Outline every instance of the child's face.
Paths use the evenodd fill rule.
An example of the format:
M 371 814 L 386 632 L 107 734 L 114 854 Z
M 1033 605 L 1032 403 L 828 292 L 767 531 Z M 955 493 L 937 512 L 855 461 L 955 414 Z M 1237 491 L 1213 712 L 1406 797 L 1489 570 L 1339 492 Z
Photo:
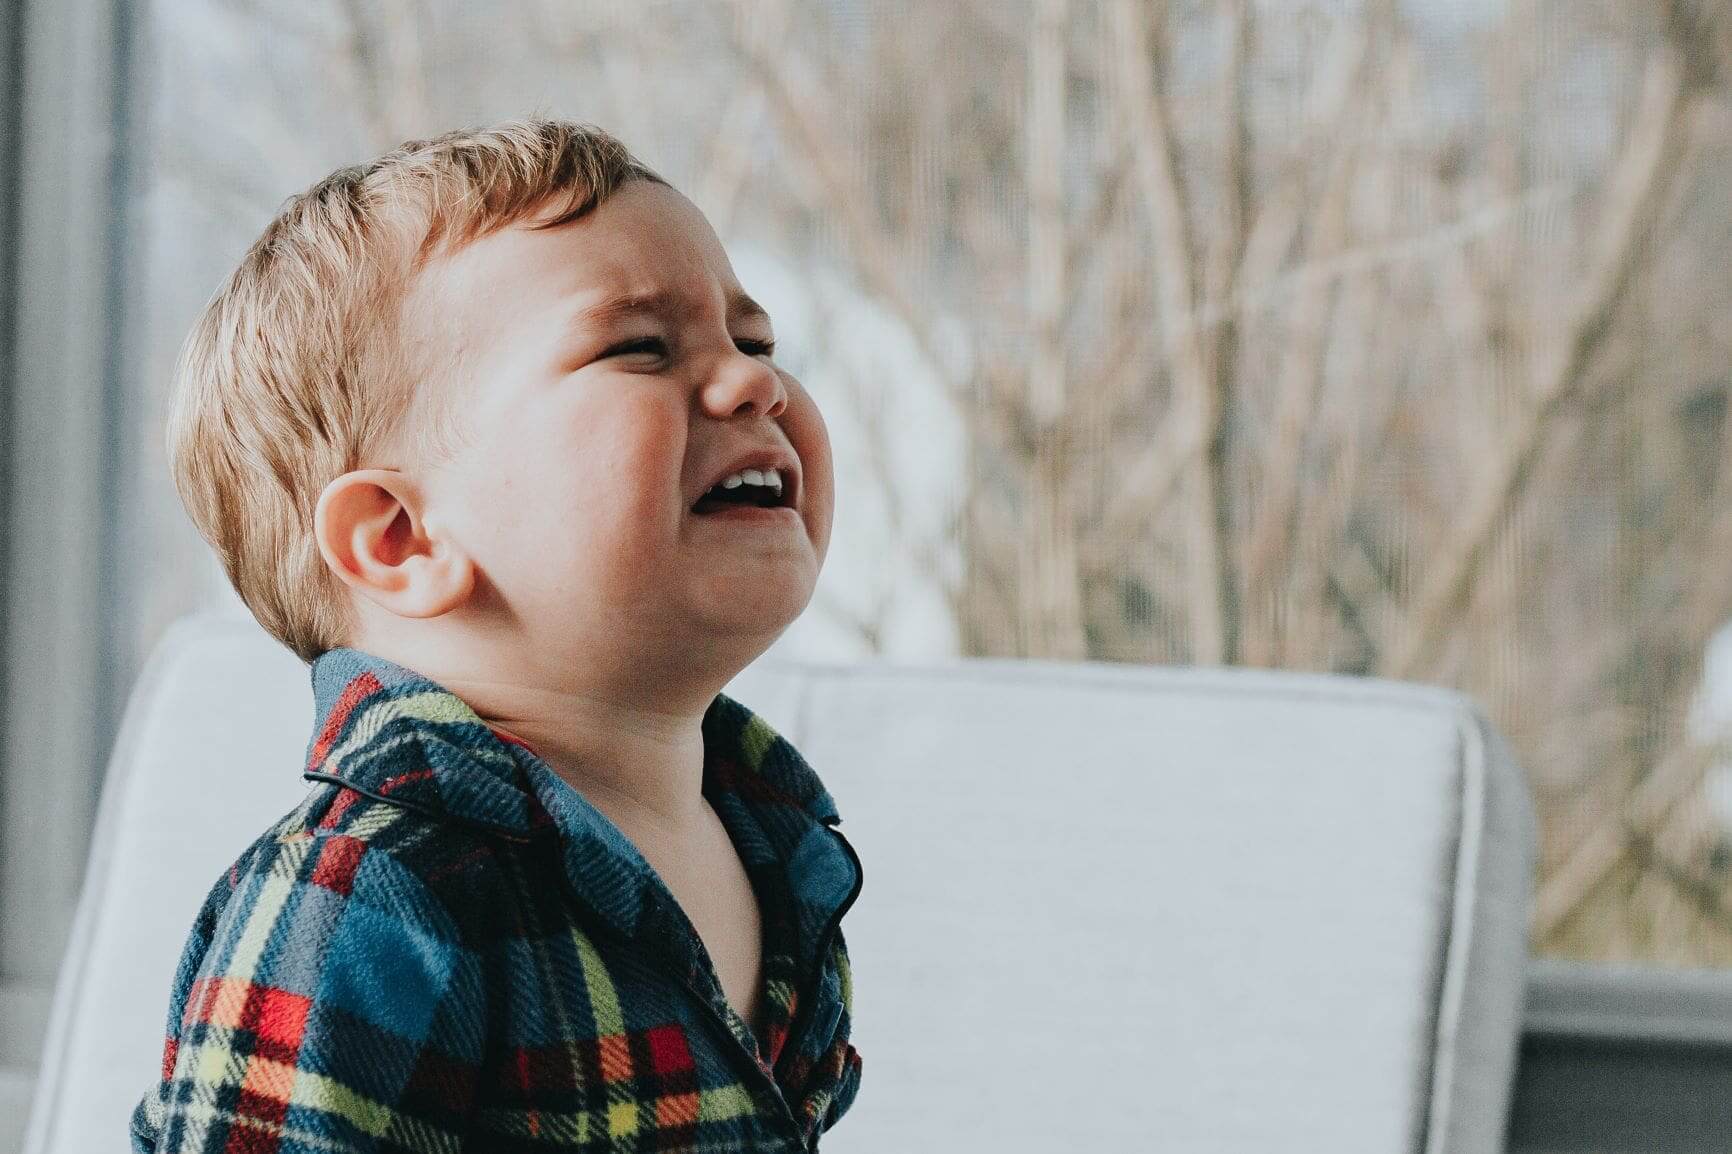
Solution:
M 774 340 L 769 318 L 738 307 L 741 288 L 717 237 L 695 205 L 665 186 L 634 179 L 589 214 L 554 230 L 502 229 L 429 266 L 411 294 L 410 307 L 462 395 L 466 447 L 427 477 L 429 513 L 475 561 L 478 587 L 486 581 L 541 659 L 629 671 L 656 660 L 745 662 L 763 651 L 808 604 L 828 546 L 833 502 L 831 455 L 825 425 L 811 397 L 755 343 Z M 695 513 L 693 504 L 743 456 L 759 449 L 786 455 L 782 481 L 794 508 L 748 516 Z M 666 293 L 667 305 L 602 319 L 580 313 L 625 295 Z

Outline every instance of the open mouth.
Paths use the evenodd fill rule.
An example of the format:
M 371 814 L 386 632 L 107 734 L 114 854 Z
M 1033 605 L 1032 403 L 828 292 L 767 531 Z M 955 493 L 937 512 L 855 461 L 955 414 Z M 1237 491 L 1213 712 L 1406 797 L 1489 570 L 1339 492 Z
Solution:
M 772 484 L 743 480 L 732 486 L 718 484 L 706 492 L 692 507 L 692 513 L 700 515 L 744 507 L 767 508 L 791 507 L 793 502 L 791 487 L 783 485 L 777 477 Z

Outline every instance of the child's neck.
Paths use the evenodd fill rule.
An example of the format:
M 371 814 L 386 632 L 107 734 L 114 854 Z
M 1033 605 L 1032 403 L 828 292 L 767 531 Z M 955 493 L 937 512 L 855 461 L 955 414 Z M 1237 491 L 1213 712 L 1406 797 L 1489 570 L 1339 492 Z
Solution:
M 702 713 L 677 715 L 612 703 L 581 695 L 515 692 L 500 701 L 474 690 L 480 704 L 459 685 L 450 686 L 491 726 L 523 741 L 563 779 L 623 829 L 654 829 L 675 835 L 708 821 L 707 805 L 702 796 L 704 749 Z

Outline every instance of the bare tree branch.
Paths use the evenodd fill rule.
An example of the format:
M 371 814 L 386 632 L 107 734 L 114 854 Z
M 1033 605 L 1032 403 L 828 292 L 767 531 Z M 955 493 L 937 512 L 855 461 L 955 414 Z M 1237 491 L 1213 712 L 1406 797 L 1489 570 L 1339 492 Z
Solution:
M 1271 443 L 1259 467 L 1265 489 L 1245 552 L 1245 586 L 1252 599 L 1267 594 L 1292 557 L 1290 544 L 1303 481 L 1302 452 L 1307 432 L 1314 427 L 1323 373 L 1323 351 L 1334 297 L 1333 278 L 1313 277 L 1311 285 L 1295 295 L 1288 328 L 1288 342 L 1276 391 L 1277 406 Z M 1359 171 L 1360 142 L 1375 114 L 1366 85 L 1360 84 L 1362 120 L 1339 137 L 1309 239 L 1310 252 L 1319 262 L 1331 259 L 1345 249 L 1349 233 L 1349 207 Z M 1273 633 L 1259 630 L 1250 637 L 1256 648 L 1246 654 L 1252 664 L 1270 664 L 1279 650 Z M 1372 70 L 1362 67 L 1361 77 L 1369 76 Z
M 1274 276 L 1296 233 L 1305 197 L 1304 164 L 1295 164 L 1275 190 L 1264 196 L 1254 221 L 1247 224 L 1239 271 L 1227 283 L 1231 296 L 1206 302 L 1204 308 L 1191 310 L 1188 323 L 1162 309 L 1160 350 L 1176 381 L 1185 379 L 1179 366 L 1203 355 L 1199 346 L 1192 352 L 1196 331 L 1261 307 L 1289 287 Z M 1157 519 L 1204 447 L 1200 425 L 1184 423 L 1177 412 L 1160 426 L 1146 450 L 1126 468 L 1103 517 L 1097 538 L 1107 549 L 1131 535 L 1138 523 Z M 1335 37 L 1333 51 L 1314 76 L 1306 102 L 1317 130 L 1297 150 L 1308 162 L 1309 154 L 1347 120 L 1366 34 L 1351 22 Z M 1147 200 L 1149 181 L 1159 178 L 1158 157 L 1145 158 L 1145 150 L 1130 150 Z M 1115 35 L 1114 62 L 1122 67 L 1127 50 L 1122 38 Z M 1310 283 L 1311 270 L 1301 270 L 1294 283 Z M 1114 103 L 1124 104 L 1124 94 Z
M 1251 208 L 1251 141 L 1248 76 L 1253 36 L 1250 0 L 1227 0 L 1221 5 L 1223 38 L 1221 162 L 1214 201 L 1216 222 L 1203 259 L 1201 300 L 1225 301 L 1234 294 L 1236 273 L 1244 253 Z M 1221 612 L 1221 660 L 1234 663 L 1242 658 L 1241 583 L 1232 523 L 1228 455 L 1229 420 L 1238 373 L 1239 331 L 1236 314 L 1229 310 L 1220 323 L 1208 329 L 1203 351 L 1218 425 L 1212 437 L 1202 428 L 1205 473 L 1215 520 L 1211 540 L 1216 551 Z
M 1439 558 L 1428 566 L 1433 574 L 1418 594 L 1404 642 L 1393 652 L 1387 669 L 1394 677 L 1422 677 L 1435 660 L 1452 622 L 1470 597 L 1486 557 L 1526 491 L 1534 469 L 1555 433 L 1561 408 L 1574 399 L 1646 253 L 1655 206 L 1678 171 L 1685 152 L 1695 89 L 1687 88 L 1678 50 L 1669 45 L 1657 50 L 1649 63 L 1642 105 L 1608 189 L 1603 221 L 1596 231 L 1604 240 L 1592 263 L 1560 348 L 1543 366 L 1528 407 L 1488 470 L 1479 492 L 1470 500 L 1460 527 Z
M 713 137 L 708 162 L 697 179 L 695 201 L 703 206 L 718 235 L 727 236 L 732 232 L 734 216 L 752 164 L 754 138 L 765 115 L 767 102 L 761 80 L 748 71 L 740 84 L 731 89 Z M 751 40 L 761 57 L 774 58 L 784 53 L 790 26 L 791 6 L 785 3 L 744 2 L 733 0 L 734 34 L 739 41 Z
M 1207 354 L 1193 321 L 1196 305 L 1190 269 L 1196 264 L 1184 193 L 1176 168 L 1166 111 L 1152 63 L 1154 59 L 1143 8 L 1133 0 L 1113 0 L 1109 8 L 1111 33 L 1118 47 L 1114 72 L 1116 96 L 1155 240 L 1155 274 L 1162 331 L 1178 341 L 1172 367 L 1179 407 L 1186 429 L 1178 469 L 1190 471 L 1192 503 L 1189 520 L 1193 661 L 1211 665 L 1227 660 L 1227 603 L 1220 510 L 1224 498 L 1216 486 L 1218 475 L 1213 469 L 1222 430 L 1222 399 L 1208 370 Z M 1165 21 L 1165 4 L 1156 6 L 1157 17 Z
M 1716 741 L 1683 741 L 1673 746 L 1633 793 L 1614 819 L 1596 824 L 1574 848 L 1567 859 L 1543 878 L 1536 896 L 1531 926 L 1535 940 L 1545 941 L 1577 909 L 1630 850 L 1630 830 L 1648 832 L 1663 822 L 1677 805 L 1699 788 L 1704 772 L 1725 754 L 1725 735 Z
M 1706 773 L 1725 752 L 1720 742 L 1697 743 L 1686 739 L 1674 746 L 1636 787 L 1625 806 L 1607 808 L 1570 850 L 1566 859 L 1543 880 L 1535 906 L 1534 933 L 1543 942 L 1581 905 L 1630 850 L 1628 829 L 1651 830 L 1668 816 L 1675 805 L 1700 791 Z M 1673 627 L 1681 637 L 1700 638 L 1710 635 L 1732 612 L 1732 421 L 1723 427 L 1712 519 L 1708 531 L 1702 534 L 1690 591 Z
M 1029 56 L 1029 101 L 1025 174 L 1029 219 L 1027 304 L 1033 347 L 1025 404 L 1033 424 L 1044 431 L 1066 411 L 1068 399 L 1063 321 L 1066 292 L 1066 235 L 1063 199 L 1063 167 L 1066 132 L 1066 43 L 1068 27 L 1067 0 L 1038 0 Z M 1087 656 L 1076 554 L 1075 518 L 1067 482 L 1071 458 L 1063 442 L 1039 435 L 1029 474 L 1028 526 L 1034 546 L 1020 551 L 1024 653 L 1073 660 Z

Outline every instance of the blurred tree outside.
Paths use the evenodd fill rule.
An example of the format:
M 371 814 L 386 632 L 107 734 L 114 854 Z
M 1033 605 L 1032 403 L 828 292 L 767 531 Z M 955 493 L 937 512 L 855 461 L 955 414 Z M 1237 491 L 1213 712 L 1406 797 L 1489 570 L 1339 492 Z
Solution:
M 545 1 L 479 10 L 447 0 L 190 0 L 153 6 L 145 265 L 151 303 L 134 533 L 165 559 L 148 586 L 131 592 L 141 645 L 210 590 L 211 565 L 168 488 L 159 437 L 169 367 L 194 312 L 287 193 L 404 139 L 536 110 L 593 122 L 613 131 L 701 206 L 778 323 L 787 366 L 814 389 L 838 445 L 838 529 L 810 626 L 847 651 L 1253 665 L 1419 680 L 1462 688 L 1483 703 L 1531 776 L 1543 836 L 1533 942 L 1542 954 L 1704 965 L 1732 963 L 1732 835 L 1713 801 L 1732 712 L 1703 708 L 1704 653 L 1732 612 L 1732 212 L 1732 13 L 1726 0 L 975 0 L 921 6 L 850 0 Z

